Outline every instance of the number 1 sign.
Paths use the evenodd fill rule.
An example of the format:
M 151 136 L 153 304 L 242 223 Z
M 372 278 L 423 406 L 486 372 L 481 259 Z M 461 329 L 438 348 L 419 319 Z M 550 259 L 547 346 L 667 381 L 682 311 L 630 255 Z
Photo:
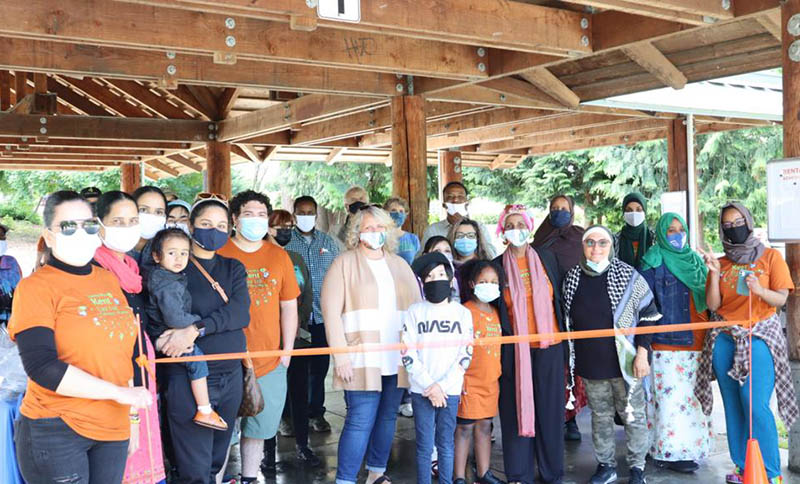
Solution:
M 319 17 L 325 19 L 352 22 L 356 23 L 360 21 L 360 0 L 318 0 L 317 11 Z

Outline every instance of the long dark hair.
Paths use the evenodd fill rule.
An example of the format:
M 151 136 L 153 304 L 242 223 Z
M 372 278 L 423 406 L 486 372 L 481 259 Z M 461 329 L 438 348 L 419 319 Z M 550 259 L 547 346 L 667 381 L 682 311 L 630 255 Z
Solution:
M 95 205 L 96 214 L 97 218 L 101 220 L 111 212 L 113 205 L 120 201 L 124 201 L 126 200 L 132 202 L 136 206 L 136 200 L 130 195 L 124 192 L 114 190 L 116 191 L 109 191 L 102 194 L 97 201 Z
M 474 290 L 470 283 L 474 283 L 483 270 L 489 267 L 495 271 L 498 277 L 498 283 L 501 291 L 505 289 L 505 277 L 504 272 L 501 266 L 489 260 L 481 259 L 475 259 L 466 262 L 460 266 L 460 270 L 463 275 L 464 287 L 460 288 L 464 301 L 475 299 Z M 500 297 L 503 297 L 502 292 Z

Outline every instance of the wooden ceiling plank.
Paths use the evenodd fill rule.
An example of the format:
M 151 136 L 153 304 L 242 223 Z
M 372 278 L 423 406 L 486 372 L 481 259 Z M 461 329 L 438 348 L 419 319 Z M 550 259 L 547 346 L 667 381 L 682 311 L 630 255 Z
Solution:
M 203 167 L 188 158 L 180 154 L 172 154 L 165 157 L 188 168 L 196 172 L 201 172 Z
M 364 95 L 396 95 L 396 80 L 395 74 L 390 74 L 306 65 L 288 64 L 239 59 L 234 69 L 227 65 L 214 64 L 211 57 L 192 54 L 180 54 L 174 59 L 168 59 L 163 52 L 38 40 L 0 37 L 0 66 L 12 70 L 19 67 L 75 76 L 134 79 L 145 81 L 158 81 L 164 78 L 169 65 L 175 66 L 176 74 L 171 78 L 180 83 L 194 83 L 222 87 L 245 86 L 306 92 L 321 92 Z
M 717 0 L 659 0 L 658 4 L 660 7 L 692 14 L 706 16 L 718 19 L 732 19 L 734 15 L 733 3 L 740 1 L 746 2 L 748 0 L 732 0 L 727 3 L 728 9 L 724 8 L 724 2 Z M 653 0 L 627 0 L 631 3 L 644 6 L 649 6 L 653 4 Z
M 3 170 L 29 170 L 52 171 L 82 171 L 87 172 L 92 171 L 97 172 L 106 170 L 106 167 L 93 165 L 60 165 L 38 164 L 31 164 L 27 163 L 23 164 L 8 164 L 4 163 L 0 159 L 0 164 Z
M 494 170 L 501 167 L 506 161 L 514 155 L 512 154 L 502 153 L 504 154 L 498 154 L 490 164 L 489 167 L 490 170 Z
M 20 115 L 16 114 L 0 113 L 0 136 L 27 137 L 32 141 L 44 135 L 50 138 L 150 141 L 205 142 L 208 138 L 208 122 L 192 120 L 164 120 L 149 118 L 128 118 L 108 117 Z M 42 128 L 46 129 L 45 133 L 40 132 Z
M 144 104 L 154 111 L 162 117 L 168 119 L 193 119 L 180 108 L 172 104 L 162 97 L 154 93 L 148 88 L 134 81 L 119 79 L 108 79 L 107 82 Z
M 202 108 L 202 112 L 211 120 L 221 120 L 218 108 L 218 100 L 211 92 L 208 87 L 196 85 L 187 85 L 186 87 L 192 94 Z
M 571 3 L 595 8 L 613 10 L 621 12 L 655 18 L 698 26 L 707 25 L 707 23 L 703 16 L 695 13 L 689 13 L 664 7 L 658 4 L 651 3 L 647 5 L 640 4 L 627 0 L 567 0 Z
M 545 68 L 537 68 L 520 74 L 522 78 L 538 88 L 545 93 L 565 106 L 574 109 L 578 107 L 580 103 L 580 98 L 560 80 L 548 70 Z
M 685 75 L 650 42 L 642 42 L 635 44 L 623 47 L 622 50 L 629 58 L 656 77 L 667 86 L 677 89 L 682 89 L 688 81 Z
M 99 84 L 90 78 L 81 79 L 67 76 L 60 76 L 58 77 L 73 88 L 80 91 L 113 112 L 126 117 L 135 117 L 148 118 L 152 116 L 141 108 L 130 103 L 125 99 L 117 95 L 111 91 L 104 85 Z
M 575 141 L 571 141 L 538 146 L 528 150 L 529 155 L 542 155 L 570 151 L 589 149 L 608 146 L 623 145 L 628 145 L 645 141 L 649 141 L 666 138 L 667 133 L 666 130 L 657 130 L 628 135 L 616 135 L 605 137 L 588 138 Z
M 55 11 L 50 0 L 6 0 L 3 5 L 4 20 L 0 25 L 0 31 L 8 36 L 46 39 L 102 45 L 124 46 L 177 52 L 228 53 L 240 58 L 346 67 L 363 70 L 466 79 L 486 77 L 486 72 L 479 69 L 481 58 L 473 46 L 375 33 L 367 35 L 332 29 L 318 29 L 313 32 L 293 32 L 286 23 L 249 18 L 238 18 L 234 32 L 225 28 L 226 15 L 192 12 L 177 9 L 142 6 L 104 0 L 62 0 Z
M 52 77 L 48 79 L 48 87 L 49 91 L 56 93 L 60 101 L 64 102 L 70 106 L 90 116 L 114 116 L 113 112 L 100 105 L 93 103 L 87 98 L 66 86 L 65 86 Z
M 507 78 L 493 80 L 489 86 L 481 85 L 469 85 L 424 95 L 426 100 L 431 101 L 466 103 L 491 106 L 500 106 L 520 108 L 547 109 L 564 110 L 563 106 L 548 97 L 549 100 L 542 99 L 541 95 L 534 98 L 517 94 L 521 91 L 518 82 L 530 86 L 531 90 L 536 90 L 533 86 L 524 81 Z
M 154 160 L 150 160 L 145 163 L 160 171 L 172 176 L 179 176 L 180 172 L 177 170 L 160 161 Z
M 479 0 L 442 0 L 428 1 L 422 8 L 417 0 L 393 0 L 390 9 L 378 2 L 362 2 L 359 22 L 351 24 L 317 18 L 317 27 L 322 28 L 345 29 L 353 31 L 379 34 L 386 33 L 418 39 L 428 39 L 527 51 L 565 54 L 575 52 L 591 52 L 591 46 L 582 42 L 581 13 L 516 2 L 506 2 Z M 232 0 L 210 1 L 127 0 L 152 5 L 175 6 L 208 12 L 230 14 L 233 9 L 241 15 L 286 22 L 290 21 L 291 16 L 316 16 L 315 12 L 309 9 L 304 0 Z M 420 8 L 437 14 L 420 16 Z
M 331 149 L 331 152 L 326 156 L 325 163 L 329 166 L 334 165 L 346 152 L 346 148 L 342 147 L 335 147 Z

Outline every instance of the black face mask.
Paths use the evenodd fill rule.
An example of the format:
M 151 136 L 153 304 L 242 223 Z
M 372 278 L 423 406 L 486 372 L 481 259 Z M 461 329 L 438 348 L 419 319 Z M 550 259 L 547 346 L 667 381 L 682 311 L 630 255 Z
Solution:
M 424 282 L 423 289 L 424 295 L 426 300 L 432 303 L 440 303 L 449 297 L 451 290 L 450 281 L 444 280 L 439 280 L 435 281 Z
M 292 233 L 292 229 L 288 228 L 280 228 L 276 230 L 275 240 L 281 247 L 285 247 L 291 239 Z
M 723 229 L 723 235 L 734 244 L 743 244 L 748 238 L 750 234 L 750 231 L 746 225 L 742 225 L 742 226 Z

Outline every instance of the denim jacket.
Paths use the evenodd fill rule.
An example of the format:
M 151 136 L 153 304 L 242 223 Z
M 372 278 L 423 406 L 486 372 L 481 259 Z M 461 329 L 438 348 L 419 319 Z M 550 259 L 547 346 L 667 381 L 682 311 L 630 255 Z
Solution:
M 667 269 L 666 265 L 663 264 L 657 268 L 651 268 L 641 273 L 655 296 L 655 301 L 659 311 L 664 316 L 657 324 L 661 325 L 676 324 L 683 324 L 691 322 L 690 307 L 690 299 L 691 295 L 689 289 Z M 653 343 L 658 344 L 685 346 L 691 346 L 694 341 L 693 331 L 680 331 L 654 334 Z

